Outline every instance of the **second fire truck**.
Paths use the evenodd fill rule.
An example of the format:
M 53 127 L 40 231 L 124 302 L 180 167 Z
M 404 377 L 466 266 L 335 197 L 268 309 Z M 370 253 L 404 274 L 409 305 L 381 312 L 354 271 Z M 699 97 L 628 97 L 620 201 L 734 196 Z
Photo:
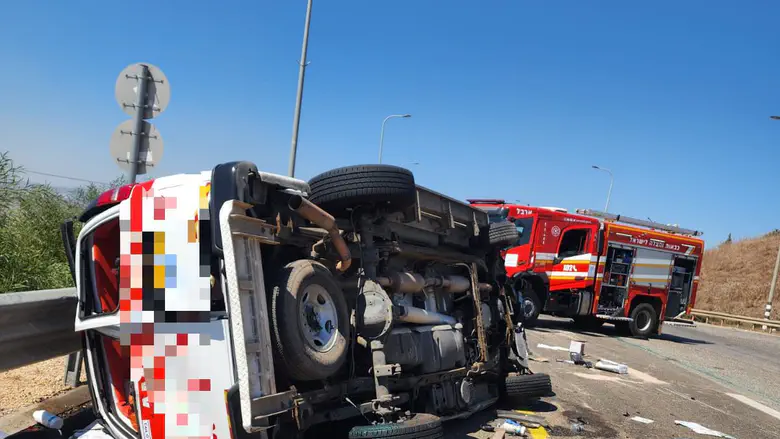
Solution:
M 515 288 L 522 296 L 526 323 L 532 325 L 541 313 L 572 317 L 577 325 L 585 329 L 595 329 L 610 320 L 621 332 L 641 337 L 660 333 L 663 321 L 690 311 L 695 301 L 702 261 L 704 246 L 700 231 L 596 211 L 579 209 L 573 214 L 559 208 L 532 207 L 491 199 L 468 200 L 473 205 L 487 211 L 494 221 L 512 221 L 520 234 L 518 241 L 504 251 L 504 262 L 507 275 L 513 278 Z

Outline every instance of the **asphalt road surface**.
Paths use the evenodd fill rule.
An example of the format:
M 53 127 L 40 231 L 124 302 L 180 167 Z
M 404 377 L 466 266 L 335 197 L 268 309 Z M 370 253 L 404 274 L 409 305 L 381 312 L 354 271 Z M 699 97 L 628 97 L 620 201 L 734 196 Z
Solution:
M 550 427 L 546 433 L 531 437 L 604 438 L 707 438 L 677 424 L 676 420 L 694 422 L 740 439 L 780 438 L 780 336 L 702 325 L 695 327 L 665 327 L 663 336 L 644 340 L 617 336 L 611 324 L 596 332 L 577 332 L 566 319 L 543 317 L 537 327 L 528 331 L 528 341 L 536 361 L 531 362 L 532 371 L 551 374 L 555 395 L 527 406 L 504 406 L 499 408 L 527 410 L 545 418 Z M 566 348 L 572 340 L 585 341 L 586 359 L 594 363 L 601 358 L 624 363 L 630 368 L 626 376 L 556 361 L 568 358 L 568 352 L 539 348 L 538 343 Z M 494 420 L 495 410 L 489 409 L 468 419 L 445 424 L 446 438 L 491 438 L 494 434 L 479 430 L 482 425 Z M 571 425 L 576 419 L 584 424 L 584 432 L 572 432 Z M 634 420 L 635 415 L 653 421 L 648 425 Z
M 695 327 L 665 327 L 661 337 L 644 340 L 617 336 L 612 325 L 606 325 L 597 332 L 578 332 L 570 325 L 569 320 L 544 317 L 537 327 L 528 331 L 528 341 L 535 357 L 548 362 L 531 362 L 532 370 L 551 374 L 555 396 L 530 407 L 525 407 L 547 418 L 552 427 L 551 437 L 625 438 L 706 438 L 689 429 L 675 424 L 675 420 L 694 422 L 740 439 L 780 438 L 780 337 L 734 329 L 702 325 Z M 600 357 L 629 365 L 629 375 L 621 375 L 559 362 L 555 359 L 568 359 L 568 353 L 536 347 L 539 343 L 567 348 L 571 340 L 585 341 L 586 359 L 595 363 Z M 487 413 L 472 419 L 450 423 L 446 429 L 447 437 L 456 438 L 474 437 L 489 438 L 490 434 L 479 430 L 480 425 L 492 417 Z M 585 432 L 574 434 L 571 429 L 571 421 L 578 418 L 585 422 Z M 653 420 L 649 425 L 633 420 L 635 416 Z

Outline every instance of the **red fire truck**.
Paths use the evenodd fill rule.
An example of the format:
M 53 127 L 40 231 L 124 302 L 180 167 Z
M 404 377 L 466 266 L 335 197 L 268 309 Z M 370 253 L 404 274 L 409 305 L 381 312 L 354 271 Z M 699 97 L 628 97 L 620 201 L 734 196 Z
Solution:
M 663 321 L 689 311 L 693 306 L 699 281 L 704 244 L 699 231 L 597 211 L 577 209 L 577 215 L 555 207 L 533 207 L 492 199 L 469 200 L 472 205 L 487 211 L 493 221 L 514 221 L 520 236 L 514 246 L 505 249 L 503 256 L 507 275 L 513 278 L 516 291 L 521 295 L 527 325 L 532 325 L 541 313 L 572 317 L 577 325 L 586 329 L 595 329 L 610 320 L 623 333 L 644 337 L 654 333 L 660 334 Z

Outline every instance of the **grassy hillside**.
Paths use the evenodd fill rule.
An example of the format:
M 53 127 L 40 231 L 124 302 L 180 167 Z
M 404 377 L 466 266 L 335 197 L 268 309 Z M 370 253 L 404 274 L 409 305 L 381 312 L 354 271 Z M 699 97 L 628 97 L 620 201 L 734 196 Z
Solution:
M 775 231 L 761 237 L 741 240 L 730 243 L 725 243 L 706 251 L 703 263 L 701 284 L 694 308 L 762 318 L 780 241 L 780 229 Z M 774 294 L 772 319 L 780 319 L 780 283 Z

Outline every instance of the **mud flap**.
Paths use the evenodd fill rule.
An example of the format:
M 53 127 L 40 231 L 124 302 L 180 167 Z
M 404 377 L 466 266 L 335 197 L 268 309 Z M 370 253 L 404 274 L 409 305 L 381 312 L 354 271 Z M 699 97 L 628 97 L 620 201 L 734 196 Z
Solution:
M 512 347 L 517 365 L 524 369 L 529 369 L 528 360 L 528 356 L 527 342 L 524 330 L 521 323 L 518 323 L 514 329 L 514 343 Z

